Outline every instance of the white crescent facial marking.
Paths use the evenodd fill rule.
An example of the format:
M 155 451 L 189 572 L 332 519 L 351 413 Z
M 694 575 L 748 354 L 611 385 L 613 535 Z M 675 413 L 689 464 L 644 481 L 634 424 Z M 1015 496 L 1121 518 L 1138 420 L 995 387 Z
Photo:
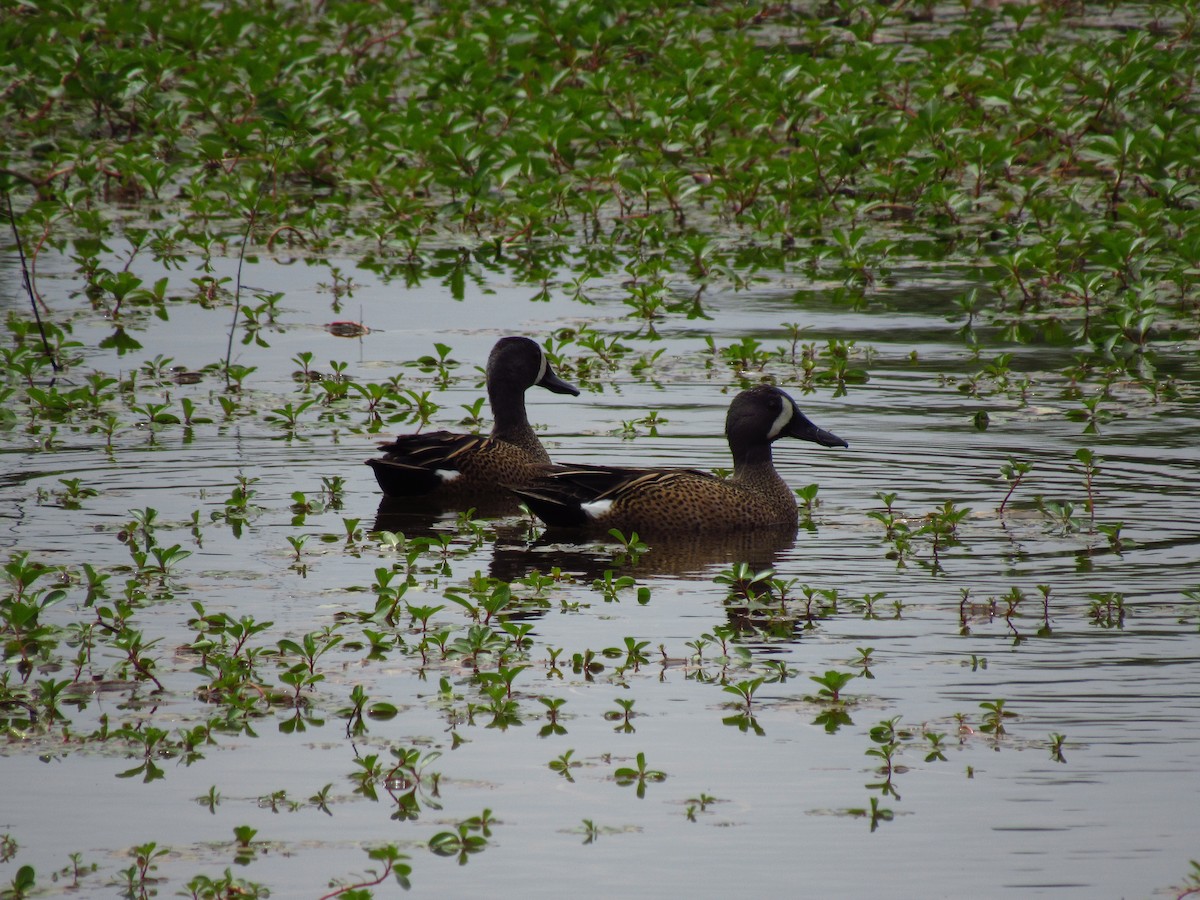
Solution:
M 612 500 L 607 499 L 597 501 L 581 503 L 581 510 L 592 520 L 597 520 L 608 512 L 611 508 L 613 504 Z
M 539 385 L 545 376 L 548 368 L 548 361 L 545 353 L 539 346 L 540 364 L 539 371 L 534 383 Z
M 769 440 L 773 440 L 778 437 L 793 417 L 793 405 L 789 402 L 784 402 L 783 407 L 778 417 L 776 418 L 768 432 L 767 436 Z
M 455 480 L 461 476 L 461 472 L 457 470 L 445 469 L 436 469 L 435 474 L 442 480 L 443 484 L 451 482 Z

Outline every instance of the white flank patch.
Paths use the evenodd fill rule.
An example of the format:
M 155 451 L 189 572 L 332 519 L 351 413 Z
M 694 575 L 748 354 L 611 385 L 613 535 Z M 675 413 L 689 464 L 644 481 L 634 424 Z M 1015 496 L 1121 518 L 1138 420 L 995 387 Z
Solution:
M 779 415 L 773 423 L 768 433 L 768 439 L 772 440 L 778 437 L 793 417 L 793 405 L 789 402 L 785 402 Z
M 613 504 L 613 500 L 607 499 L 590 502 L 582 503 L 581 508 L 586 515 L 592 520 L 596 520 L 608 513 Z
M 534 384 L 540 384 L 546 373 L 548 366 L 548 359 L 539 345 L 540 365 L 538 374 Z
M 445 469 L 436 469 L 435 474 L 441 479 L 443 483 L 448 483 L 457 479 L 461 476 L 461 472 L 457 470 Z

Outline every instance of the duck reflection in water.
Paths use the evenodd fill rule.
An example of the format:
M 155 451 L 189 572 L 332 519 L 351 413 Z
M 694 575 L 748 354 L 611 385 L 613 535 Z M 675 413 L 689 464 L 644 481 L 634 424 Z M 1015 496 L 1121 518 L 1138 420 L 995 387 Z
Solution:
M 488 570 L 489 576 L 507 581 L 517 580 L 535 572 L 548 573 L 556 569 L 575 577 L 590 579 L 602 577 L 606 571 L 620 571 L 641 576 L 665 575 L 698 576 L 739 561 L 759 570 L 771 567 L 795 545 L 796 527 L 788 526 L 746 531 L 728 531 L 711 534 L 660 534 L 647 541 L 645 552 L 625 552 L 619 542 L 610 537 L 553 529 L 540 533 L 536 521 L 511 515 L 506 500 L 477 509 L 458 510 L 439 503 L 383 498 L 376 513 L 372 530 L 399 533 L 409 538 L 438 538 L 451 531 L 460 516 L 486 521 L 485 528 L 494 535 L 492 557 Z
M 703 578 L 734 563 L 743 562 L 755 570 L 771 569 L 795 544 L 796 527 L 787 526 L 751 531 L 737 531 L 712 534 L 660 534 L 644 541 L 645 551 L 627 551 L 620 542 L 595 536 L 583 541 L 578 533 L 551 529 L 532 542 L 497 537 L 488 574 L 506 581 L 516 580 L 536 571 L 544 573 L 557 569 L 566 574 L 591 580 L 604 577 L 608 571 L 640 577 L 670 576 Z

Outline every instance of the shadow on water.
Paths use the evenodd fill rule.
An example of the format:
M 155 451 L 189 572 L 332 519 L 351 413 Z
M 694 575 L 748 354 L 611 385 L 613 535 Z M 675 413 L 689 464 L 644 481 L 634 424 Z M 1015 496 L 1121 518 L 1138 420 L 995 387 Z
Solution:
M 654 534 L 641 541 L 648 549 L 641 551 L 629 551 L 608 537 L 561 529 L 550 529 L 538 535 L 527 520 L 512 520 L 522 514 L 519 506 L 508 498 L 483 499 L 470 511 L 471 519 L 488 519 L 496 535 L 488 575 L 508 582 L 537 572 L 544 574 L 555 570 L 578 577 L 595 580 L 610 571 L 642 577 L 661 576 L 702 577 L 714 570 L 743 562 L 756 572 L 771 568 L 794 546 L 797 532 L 793 527 L 705 534 Z M 409 538 L 430 538 L 446 532 L 449 519 L 459 512 L 443 500 L 383 498 L 379 505 L 372 530 L 393 532 Z
M 498 491 L 495 495 L 474 493 L 470 498 L 459 499 L 442 493 L 423 497 L 401 498 L 383 497 L 377 509 L 373 530 L 402 533 L 408 537 L 429 537 L 438 532 L 437 524 L 449 518 L 456 519 L 460 513 L 469 513 L 470 519 L 498 520 L 521 515 L 521 507 L 512 494 Z
M 652 536 L 642 541 L 649 548 L 643 552 L 629 552 L 610 541 L 563 530 L 549 530 L 535 541 L 506 544 L 503 539 L 496 541 L 490 572 L 494 577 L 511 580 L 535 571 L 546 572 L 556 568 L 563 572 L 592 579 L 602 577 L 607 570 L 641 577 L 660 576 L 703 577 L 715 568 L 724 568 L 735 563 L 745 563 L 756 571 L 771 568 L 780 556 L 790 550 L 795 541 L 796 530 L 789 528 L 704 535 L 677 534 Z

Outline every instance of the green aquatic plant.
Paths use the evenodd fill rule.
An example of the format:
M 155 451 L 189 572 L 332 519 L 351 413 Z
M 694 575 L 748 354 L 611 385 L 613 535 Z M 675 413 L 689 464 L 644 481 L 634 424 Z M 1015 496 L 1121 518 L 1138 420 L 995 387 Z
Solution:
M 1036 504 L 1045 517 L 1050 520 L 1058 534 L 1062 536 L 1084 530 L 1084 524 L 1075 514 L 1075 506 L 1069 501 L 1061 501 L 1045 500 L 1040 496 L 1035 498 Z
M 548 767 L 553 771 L 562 776 L 569 782 L 573 782 L 574 780 L 570 769 L 582 767 L 582 763 L 571 760 L 574 753 L 574 749 L 568 749 L 558 757 L 548 763 Z
M 1002 516 L 1010 499 L 1023 479 L 1032 469 L 1032 464 L 1020 461 L 1010 457 L 1001 467 L 1001 475 L 1009 487 L 998 509 L 998 514 Z
M 81 890 L 83 878 L 98 871 L 99 864 L 95 862 L 89 863 L 83 862 L 83 854 L 79 852 L 74 852 L 67 855 L 71 863 L 52 874 L 52 881 L 62 884 L 68 890 Z M 0 859 L 3 859 L 3 854 L 0 854 Z
M 652 411 L 639 418 L 622 421 L 621 435 L 625 438 L 634 438 L 644 433 L 651 437 L 657 437 L 659 426 L 667 424 L 668 420 L 664 418 L 656 411 Z
M 238 364 L 230 364 L 225 367 L 224 372 L 227 382 L 227 391 L 241 394 L 244 390 L 244 381 L 257 370 L 257 367 Z
M 178 563 L 192 555 L 192 551 L 182 549 L 178 543 L 167 548 L 156 546 L 148 548 L 155 563 L 148 568 L 164 580 L 173 573 L 174 569 Z
M 855 673 L 841 672 L 834 670 L 828 670 L 821 676 L 810 676 L 810 680 L 821 686 L 816 698 L 821 702 L 826 702 L 836 704 L 843 702 L 840 691 L 855 677 Z
M 8 887 L 4 891 L 4 896 L 13 900 L 24 900 L 32 895 L 37 890 L 37 880 L 35 867 L 28 865 L 23 865 L 18 868 Z
M 762 372 L 773 356 L 770 351 L 763 347 L 762 342 L 750 336 L 743 336 L 739 342 L 723 348 L 716 348 L 711 338 L 707 339 L 711 350 L 719 355 L 725 362 L 736 370 L 742 372 Z
M 755 600 L 765 594 L 771 594 L 773 587 L 772 580 L 775 574 L 774 570 L 768 569 L 756 572 L 746 563 L 737 563 L 733 566 L 721 572 L 713 579 L 715 583 L 726 587 L 729 598 L 747 601 Z
M 1086 495 L 1086 504 L 1091 524 L 1095 526 L 1095 503 L 1094 486 L 1095 478 L 1101 472 L 1100 464 L 1103 460 L 1089 449 L 1080 447 L 1073 456 L 1080 462 L 1078 466 L 1071 465 L 1071 469 L 1083 475 Z
M 59 479 L 59 483 L 63 485 L 64 489 L 53 494 L 64 509 L 80 509 L 83 500 L 98 496 L 98 489 L 82 486 L 82 478 L 68 478 L 66 479 Z
M 870 679 L 875 678 L 869 667 L 875 663 L 873 655 L 875 647 L 857 647 L 858 657 L 851 661 L 850 664 L 860 667 L 859 677 Z
M 780 684 L 785 683 L 799 674 L 798 670 L 788 665 L 784 660 L 778 659 L 764 660 L 762 664 L 767 674 L 763 677 L 764 683 Z
M 566 701 L 565 698 L 539 697 L 538 701 L 547 709 L 546 715 L 547 723 L 538 731 L 539 737 L 561 736 L 567 733 L 567 729 L 563 726 L 559 720 L 562 708 Z
M 900 751 L 904 740 L 911 738 L 911 734 L 896 727 L 899 717 L 894 717 L 879 724 L 870 730 L 869 735 L 873 745 L 866 750 L 865 754 L 881 761 L 876 773 L 884 777 L 882 782 L 867 784 L 868 789 L 878 790 L 885 796 L 891 796 L 899 801 L 900 797 L 893 780 L 896 775 L 908 770 L 896 762 L 896 757 Z
M 948 761 L 944 755 L 946 734 L 927 731 L 923 733 L 924 738 L 928 741 L 929 745 L 928 751 L 924 759 L 925 762 Z
M 644 752 L 638 752 L 636 756 L 636 763 L 634 767 L 623 766 L 616 769 L 613 776 L 617 783 L 624 786 L 636 785 L 636 794 L 639 799 L 644 799 L 647 783 L 659 783 L 666 780 L 667 776 L 664 772 L 647 768 Z
M 319 514 L 325 511 L 325 504 L 319 500 L 311 500 L 301 491 L 296 491 L 291 494 L 292 503 L 291 509 L 300 521 L 293 520 L 293 525 L 303 524 L 304 517 L 310 514 Z
M 523 671 L 529 668 L 526 664 L 510 667 L 505 667 L 501 663 L 494 672 L 479 672 L 474 675 L 475 682 L 484 687 L 486 693 L 489 685 L 501 689 L 506 700 L 513 697 L 513 684 L 517 676 Z
M 382 786 L 397 804 L 392 816 L 401 821 L 418 819 L 423 805 L 432 809 L 439 809 L 440 773 L 428 771 L 429 766 L 442 756 L 439 751 L 422 752 L 419 748 L 399 746 L 390 748 L 391 765 L 381 762 L 378 753 L 354 759 L 356 769 L 349 777 L 356 784 L 355 791 L 372 800 L 377 800 L 377 786 Z
M 254 837 L 258 834 L 258 830 L 246 825 L 234 826 L 234 838 L 235 862 L 242 866 L 252 862 L 260 850 L 254 844 Z
M 309 383 L 320 379 L 320 373 L 316 372 L 312 367 L 312 362 L 315 354 L 311 351 L 300 351 L 290 360 L 300 368 L 292 373 L 293 380 L 299 381 L 305 385 L 306 390 Z
M 520 705 L 517 700 L 513 700 L 506 684 L 494 684 L 482 687 L 482 693 L 487 699 L 479 709 L 483 712 L 490 714 L 492 718 L 487 727 L 504 731 L 510 727 L 523 724 Z
M 729 684 L 723 685 L 723 690 L 738 697 L 745 712 L 748 716 L 752 708 L 754 696 L 765 680 L 762 676 Z
M 1089 594 L 1088 617 L 1092 623 L 1106 629 L 1120 629 L 1124 627 L 1124 621 L 1126 613 L 1124 595 L 1119 592 L 1109 591 L 1105 592 L 1093 592 Z
M 1017 714 L 1005 708 L 1007 700 L 999 699 L 994 701 L 984 701 L 979 704 L 980 708 L 985 710 L 980 727 L 980 731 L 998 738 L 1008 732 L 1004 724 L 1007 719 L 1015 718 Z
M 1087 397 L 1078 398 L 1083 409 L 1075 409 L 1067 410 L 1065 414 L 1067 418 L 1073 421 L 1085 423 L 1084 434 L 1097 434 L 1100 427 L 1112 420 L 1115 414 L 1100 405 L 1110 399 L 1102 393 Z
M 316 404 L 316 398 L 310 398 L 294 405 L 290 401 L 279 407 L 272 409 L 270 413 L 264 416 L 264 420 L 280 426 L 288 437 L 295 437 L 298 431 L 299 420 L 304 412 Z
M 316 664 L 319 658 L 340 644 L 344 637 L 327 629 L 321 633 L 306 633 L 299 642 L 291 639 L 279 640 L 276 644 L 280 658 L 294 657 L 297 661 L 288 666 L 280 676 L 281 682 L 293 690 L 291 701 L 293 706 L 299 707 L 303 705 L 302 690 L 311 689 L 324 680 L 324 675 L 316 671 Z
M 619 592 L 636 586 L 636 580 L 631 576 L 616 576 L 612 570 L 605 570 L 604 576 L 593 581 L 593 588 L 601 593 L 606 603 L 620 602 Z M 648 597 L 649 589 L 644 587 L 639 589 L 639 593 L 644 590 Z
M 610 529 L 608 533 L 617 544 L 619 548 L 614 555 L 614 562 L 621 564 L 627 563 L 631 565 L 636 565 L 641 556 L 650 550 L 649 546 L 641 540 L 635 531 L 626 536 L 620 529 Z
M 1050 585 L 1044 584 L 1035 585 L 1041 597 L 1042 605 L 1042 623 L 1037 633 L 1038 637 L 1044 637 L 1052 634 L 1052 628 L 1050 622 L 1050 598 L 1052 589 Z
M 697 813 L 703 813 L 708 811 L 708 807 L 721 801 L 717 798 L 704 792 L 695 797 L 689 798 L 685 801 L 685 815 L 688 821 L 695 822 Z
M 53 607 L 67 599 L 69 593 L 62 587 L 33 587 L 39 580 L 58 572 L 56 568 L 31 560 L 27 553 L 16 553 L 3 565 L 3 575 L 12 593 L 0 599 L 0 636 L 3 640 L 4 659 L 18 659 L 17 670 L 26 678 L 32 670 L 34 660 L 48 658 L 63 635 L 58 627 L 44 618 Z
M 635 699 L 614 698 L 614 702 L 618 705 L 619 709 L 614 711 L 605 711 L 604 716 L 605 721 L 615 722 L 614 732 L 628 734 L 634 733 L 636 730 L 630 719 L 638 714 L 633 711 Z
M 1022 638 L 1013 619 L 1017 616 L 1020 604 L 1025 601 L 1025 593 L 1018 587 L 1012 586 L 1006 594 L 991 601 L 993 608 L 998 608 L 998 601 L 1002 601 L 1004 605 L 1003 615 L 1006 625 L 1018 641 Z
M 828 367 L 823 371 L 814 371 L 813 379 L 819 383 L 835 385 L 834 396 L 842 396 L 848 384 L 864 384 L 870 379 L 865 369 L 851 367 L 850 361 L 856 354 L 856 342 L 851 340 L 831 338 L 824 349 L 820 351 L 819 358 L 826 361 Z
M 894 511 L 892 507 L 896 494 L 876 495 L 885 498 L 886 508 L 882 510 L 867 510 L 867 516 L 881 523 L 885 529 L 885 538 L 890 541 L 895 539 L 898 527 L 907 530 L 907 524 Z
M 624 646 L 607 648 L 602 652 L 606 658 L 622 660 L 621 668 L 637 671 L 640 666 L 649 662 L 649 658 L 645 652 L 651 642 L 644 640 L 640 641 L 627 635 L 624 639 Z
M 934 572 L 941 570 L 941 555 L 943 551 L 958 544 L 958 527 L 970 512 L 970 508 L 958 508 L 953 501 L 945 501 L 941 507 L 927 514 L 922 525 L 913 532 L 901 531 L 894 523 L 892 526 L 894 553 L 901 562 L 910 550 L 911 537 L 930 536 Z
M 223 510 L 211 512 L 211 521 L 223 521 L 229 524 L 235 535 L 239 535 L 244 524 L 259 512 L 260 508 L 251 502 L 257 491 L 251 487 L 261 479 L 240 473 L 236 477 L 236 482 L 224 504 Z
M 483 817 L 477 817 L 461 822 L 452 830 L 438 832 L 429 839 L 429 849 L 438 856 L 455 857 L 460 865 L 465 865 L 471 855 L 481 852 L 486 848 L 490 834 L 486 823 L 490 822 L 490 810 L 484 810 Z M 479 834 L 471 833 L 480 830 Z
M 405 608 L 410 617 L 410 622 L 413 626 L 419 623 L 421 633 L 428 633 L 430 619 L 438 612 L 446 608 L 444 605 L 415 605 L 405 601 Z M 376 574 L 390 578 L 391 574 L 388 570 L 380 569 Z M 389 612 L 388 620 L 390 624 L 394 624 Z M 388 590 L 384 585 L 383 590 Z M 399 600 L 399 594 L 395 599 Z M 404 584 L 403 589 L 408 587 Z
M 501 616 L 507 608 L 515 603 L 510 584 L 501 581 L 489 580 L 477 585 L 471 590 L 468 597 L 463 597 L 454 590 L 446 591 L 445 597 L 468 612 L 473 621 L 489 625 L 493 619 Z
M 1122 541 L 1121 534 L 1124 523 L 1117 522 L 1115 523 L 1095 523 L 1095 530 L 1104 535 L 1108 542 L 1110 551 L 1120 554 L 1125 547 L 1125 543 Z
M 413 887 L 409 877 L 413 872 L 413 867 L 405 862 L 409 857 L 393 844 L 387 844 L 381 847 L 373 847 L 366 851 L 368 857 L 374 862 L 384 864 L 382 869 L 368 869 L 365 875 L 359 876 L 359 880 L 348 884 L 343 884 L 327 894 L 323 894 L 321 900 L 333 900 L 339 896 L 370 896 L 370 892 L 363 894 L 368 888 L 376 887 L 392 878 L 398 886 L 405 890 Z M 240 893 L 245 892 L 247 896 L 255 896 L 239 882 L 234 888 Z
M 864 593 L 861 600 L 853 600 L 849 601 L 854 607 L 861 610 L 865 619 L 877 619 L 878 615 L 875 609 L 875 604 L 884 597 L 887 592 L 881 591 L 872 593 L 870 592 Z
M 847 809 L 845 814 L 857 818 L 867 818 L 870 823 L 870 830 L 873 834 L 881 823 L 893 821 L 894 817 L 894 811 L 880 806 L 880 798 L 873 796 L 869 798 L 869 807 Z
M 434 348 L 436 355 L 425 355 L 417 359 L 414 365 L 423 372 L 435 374 L 435 382 L 443 386 L 449 382 L 452 370 L 458 367 L 460 363 L 448 355 L 452 352 L 451 346 L 435 341 Z
M 1050 756 L 1053 761 L 1063 763 L 1067 763 L 1063 752 L 1063 747 L 1066 739 L 1064 735 L 1057 733 L 1051 733 L 1050 738 Z
M 814 483 L 794 490 L 800 502 L 799 503 L 800 510 L 803 515 L 810 518 L 813 513 L 820 502 L 817 497 L 819 490 L 819 486 Z
M 216 878 L 204 874 L 198 875 L 189 880 L 185 886 L 195 900 L 219 900 L 231 896 L 253 900 L 269 897 L 271 891 L 264 885 L 234 877 L 227 867 L 222 876 Z

